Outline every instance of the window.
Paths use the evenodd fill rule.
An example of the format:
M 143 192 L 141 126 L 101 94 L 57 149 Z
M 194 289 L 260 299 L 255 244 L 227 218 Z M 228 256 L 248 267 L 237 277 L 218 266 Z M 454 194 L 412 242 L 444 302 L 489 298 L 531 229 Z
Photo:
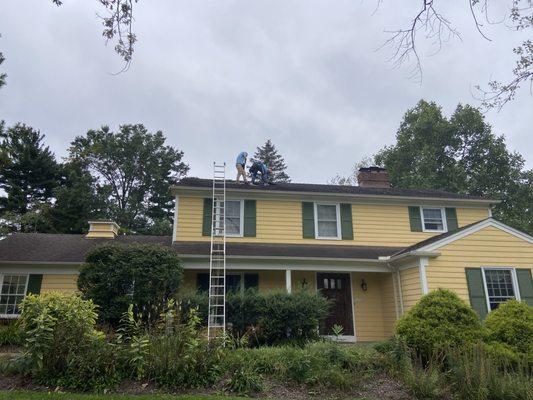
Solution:
M 246 290 L 252 288 L 258 289 L 259 279 L 259 275 L 256 273 L 251 273 L 231 272 L 226 274 L 226 293 L 231 292 L 229 291 L 236 292 Z M 197 291 L 209 291 L 209 273 L 201 273 L 201 272 L 197 274 Z
M 447 230 L 444 212 L 443 208 L 427 208 L 421 207 L 421 214 L 424 232 L 444 232 Z
M 19 311 L 18 307 L 24 298 L 26 294 L 28 279 L 28 275 L 21 275 L 12 274 L 0 276 L 1 285 L 0 302 L 0 315 L 7 317 L 19 316 Z
M 226 236 L 242 236 L 243 232 L 243 213 L 244 209 L 241 200 L 226 200 L 225 214 L 226 230 Z M 220 234 L 222 234 L 222 227 L 219 219 L 217 217 L 216 229 L 220 229 Z
M 315 223 L 316 239 L 340 239 L 340 219 L 339 204 L 321 204 L 315 203 Z
M 494 310 L 502 303 L 508 300 L 517 298 L 516 283 L 515 270 L 510 268 L 503 269 L 487 268 L 483 269 L 484 276 L 483 276 L 485 284 L 487 299 L 489 310 Z

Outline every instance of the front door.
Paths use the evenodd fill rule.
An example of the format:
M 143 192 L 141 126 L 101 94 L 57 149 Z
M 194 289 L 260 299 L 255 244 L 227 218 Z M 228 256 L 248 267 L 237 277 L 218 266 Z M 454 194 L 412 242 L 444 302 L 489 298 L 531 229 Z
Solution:
M 347 273 L 317 273 L 317 287 L 324 297 L 331 300 L 332 304 L 330 309 L 330 313 L 320 328 L 320 334 L 325 335 L 332 335 L 332 329 L 334 325 L 341 325 L 343 328 L 342 335 L 350 336 L 354 335 L 353 322 L 352 306 L 351 302 L 352 300 L 350 280 L 350 275 Z

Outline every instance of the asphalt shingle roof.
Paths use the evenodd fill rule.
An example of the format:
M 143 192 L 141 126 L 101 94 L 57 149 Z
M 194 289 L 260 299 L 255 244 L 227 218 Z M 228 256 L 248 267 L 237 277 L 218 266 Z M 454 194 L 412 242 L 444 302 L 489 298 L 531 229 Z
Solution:
M 88 239 L 83 235 L 60 234 L 24 233 L 15 233 L 0 240 L 0 262 L 20 262 L 79 263 L 84 262 L 86 254 L 94 248 L 107 244 L 118 245 L 141 244 L 156 244 L 169 247 L 179 255 L 209 256 L 210 242 L 176 242 L 172 244 L 170 236 L 160 236 L 120 235 L 113 239 Z M 305 258 L 372 259 L 376 260 L 380 256 L 391 255 L 400 251 L 400 247 L 382 247 L 370 246 L 289 244 L 263 244 L 230 242 L 226 244 L 227 256 L 282 257 Z
M 267 186 L 237 183 L 231 180 L 226 180 L 226 189 L 257 190 L 268 192 L 291 192 L 314 193 L 332 193 L 354 195 L 386 196 L 424 198 L 435 198 L 465 200 L 479 200 L 490 201 L 491 199 L 431 189 L 413 189 L 391 188 L 380 188 L 340 185 L 297 183 L 279 183 Z M 190 177 L 184 178 L 174 185 L 175 188 L 187 187 L 202 188 L 212 188 L 212 180 L 199 178 Z M 496 199 L 491 201 L 497 202 Z

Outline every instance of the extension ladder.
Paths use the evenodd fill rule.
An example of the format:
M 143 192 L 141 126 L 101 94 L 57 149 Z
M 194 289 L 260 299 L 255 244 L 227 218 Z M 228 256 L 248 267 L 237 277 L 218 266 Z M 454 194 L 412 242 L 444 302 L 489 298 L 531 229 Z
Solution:
M 226 277 L 226 230 L 225 224 L 226 168 L 226 164 L 218 165 L 213 163 L 212 210 L 211 233 L 210 260 L 209 287 L 208 322 L 208 339 L 210 340 L 225 334 L 225 311 Z

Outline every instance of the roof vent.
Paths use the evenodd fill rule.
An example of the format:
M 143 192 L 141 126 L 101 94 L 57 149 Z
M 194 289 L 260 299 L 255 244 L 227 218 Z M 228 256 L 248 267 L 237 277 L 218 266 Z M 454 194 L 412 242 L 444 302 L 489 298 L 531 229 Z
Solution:
M 374 166 L 368 167 L 360 168 L 357 175 L 357 179 L 359 187 L 389 188 L 390 188 L 390 183 L 388 171 L 384 168 Z
M 107 220 L 94 220 L 89 222 L 89 231 L 86 236 L 86 238 L 101 238 L 114 239 L 118 234 L 119 226 L 116 222 Z

